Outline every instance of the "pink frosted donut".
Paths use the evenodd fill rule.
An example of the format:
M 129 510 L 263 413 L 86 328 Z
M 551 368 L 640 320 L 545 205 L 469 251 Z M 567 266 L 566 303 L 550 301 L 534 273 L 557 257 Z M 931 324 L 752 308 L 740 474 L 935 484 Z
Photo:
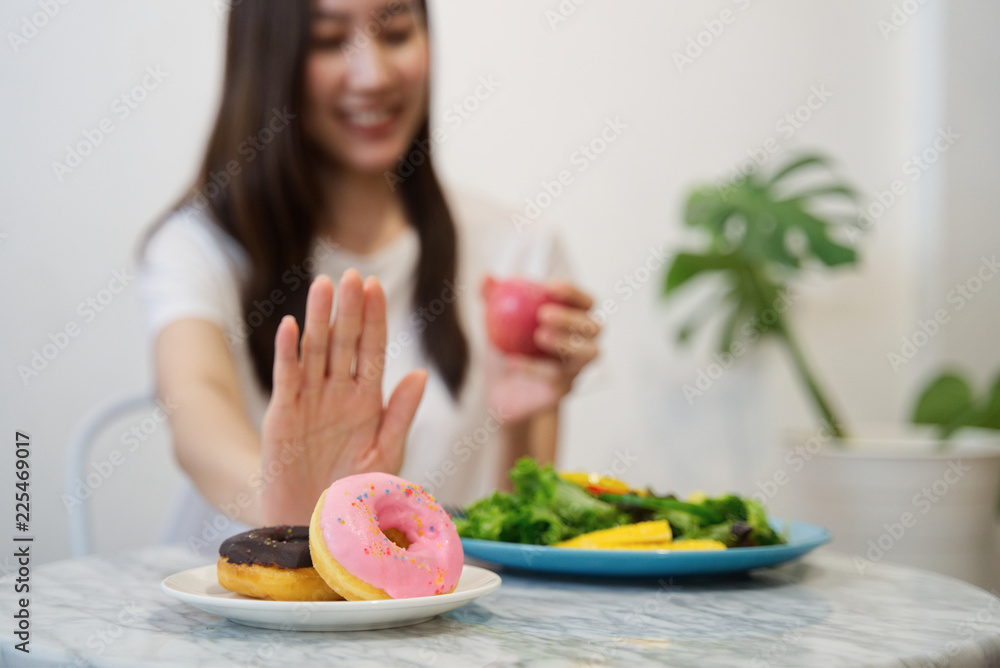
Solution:
M 319 499 L 310 524 L 310 549 L 315 568 L 328 585 L 348 600 L 364 600 L 410 598 L 450 593 L 458 583 L 464 562 L 464 553 L 454 525 L 449 516 L 423 488 L 396 476 L 384 473 L 352 475 L 334 482 Z

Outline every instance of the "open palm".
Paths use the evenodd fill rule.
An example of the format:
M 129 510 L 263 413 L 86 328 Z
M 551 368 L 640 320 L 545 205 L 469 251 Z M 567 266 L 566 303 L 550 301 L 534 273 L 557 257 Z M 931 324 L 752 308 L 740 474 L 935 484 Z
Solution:
M 325 275 L 314 280 L 309 292 L 300 355 L 298 351 L 298 325 L 289 315 L 280 324 L 275 340 L 274 389 L 263 420 L 261 438 L 261 469 L 266 484 L 262 499 L 266 522 L 306 524 L 321 492 L 338 478 L 355 473 L 377 471 L 397 473 L 402 465 L 406 435 L 422 396 L 427 375 L 425 370 L 415 370 L 402 379 L 385 406 L 381 388 L 386 346 L 386 300 L 380 284 L 373 277 L 364 282 L 355 270 L 348 270 L 339 282 L 336 318 L 329 322 L 333 304 L 333 285 Z

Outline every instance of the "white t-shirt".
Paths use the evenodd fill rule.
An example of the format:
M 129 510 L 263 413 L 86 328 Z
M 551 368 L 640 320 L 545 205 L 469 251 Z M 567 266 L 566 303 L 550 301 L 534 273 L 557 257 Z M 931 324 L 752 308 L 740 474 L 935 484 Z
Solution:
M 384 287 L 387 299 L 387 342 L 383 392 L 386 402 L 401 378 L 414 368 L 425 368 L 430 372 L 425 392 L 410 431 L 401 476 L 422 485 L 445 503 L 464 504 L 494 490 L 505 445 L 499 423 L 503 419 L 487 406 L 487 358 L 499 354 L 487 345 L 480 285 L 486 274 L 543 280 L 552 277 L 569 278 L 572 272 L 555 228 L 538 223 L 516 228 L 509 212 L 479 197 L 445 191 L 458 234 L 458 268 L 455 285 L 442 290 L 441 303 L 424 304 L 422 313 L 413 307 L 413 292 L 420 245 L 416 231 L 409 227 L 372 255 L 356 255 L 327 242 L 318 244 L 300 269 L 311 275 L 327 274 L 336 283 L 344 271 L 353 267 L 364 276 L 375 275 Z M 195 318 L 214 322 L 224 331 L 234 357 L 249 421 L 259 430 L 269 396 L 257 381 L 248 347 L 247 331 L 261 320 L 242 311 L 240 289 L 249 267 L 243 248 L 199 209 L 188 207 L 172 215 L 151 238 L 141 264 L 139 276 L 152 342 L 165 326 L 177 320 Z M 461 324 L 470 346 L 470 362 L 463 390 L 455 402 L 437 370 L 422 353 L 419 332 L 446 301 L 457 299 Z M 163 538 L 209 548 L 223 539 L 250 527 L 210 507 L 187 480 Z M 309 287 L 292 267 L 283 276 L 283 296 Z M 264 303 L 254 309 L 266 314 L 271 305 Z

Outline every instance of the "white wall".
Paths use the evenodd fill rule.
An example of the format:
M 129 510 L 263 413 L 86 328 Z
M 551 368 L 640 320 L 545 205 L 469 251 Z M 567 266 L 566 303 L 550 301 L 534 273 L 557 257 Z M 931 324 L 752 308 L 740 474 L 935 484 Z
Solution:
M 943 356 L 969 371 L 981 388 L 996 379 L 1000 364 L 1000 282 L 991 279 L 958 311 L 962 298 L 947 299 L 956 286 L 967 284 L 970 290 L 977 286 L 972 279 L 982 264 L 982 257 L 992 258 L 1000 252 L 1000 189 L 995 181 L 1000 171 L 1000 133 L 996 127 L 1000 114 L 1000 50 L 995 29 L 1000 23 L 1000 4 L 962 2 L 949 7 L 947 31 L 947 93 L 943 111 L 944 117 L 963 137 L 948 154 L 944 182 L 942 226 L 945 230 L 942 263 L 942 281 L 931 290 L 931 300 L 956 312 L 960 320 L 942 332 Z
M 520 0 L 440 1 L 431 3 L 436 30 L 435 117 L 448 134 L 437 155 L 444 179 L 487 193 L 519 210 L 564 168 L 573 171 L 574 182 L 544 213 L 566 231 L 583 286 L 619 307 L 606 326 L 602 372 L 591 377 L 568 407 L 561 462 L 572 468 L 608 468 L 619 451 L 637 457 L 626 477 L 662 489 L 751 489 L 773 442 L 772 427 L 812 420 L 779 350 L 766 349 L 741 361 L 690 406 L 680 389 L 710 362 L 709 349 L 681 350 L 672 343 L 678 308 L 659 301 L 659 274 L 628 299 L 614 285 L 651 258 L 649 247 L 675 248 L 683 237 L 679 214 L 688 187 L 724 174 L 771 136 L 787 151 L 814 146 L 829 153 L 870 202 L 904 173 L 906 160 L 929 144 L 937 127 L 952 124 L 962 138 L 894 203 L 862 239 L 862 269 L 809 278 L 796 307 L 795 327 L 850 421 L 902 418 L 922 373 L 944 358 L 975 365 L 980 380 L 995 367 L 1000 281 L 993 282 L 907 365 L 895 373 L 885 357 L 943 302 L 950 285 L 971 275 L 981 254 L 996 250 L 997 147 L 998 53 L 990 35 L 998 10 L 988 0 L 968 1 L 953 9 L 930 0 L 896 32 L 882 36 L 877 23 L 893 14 L 892 0 L 663 3 L 657 0 L 586 1 L 553 29 L 546 14 L 572 2 Z M 150 374 L 138 295 L 130 285 L 90 322 L 77 305 L 106 287 L 115 270 L 130 266 L 141 231 L 177 196 L 195 169 L 217 102 L 224 22 L 211 1 L 133 2 L 106 0 L 98 3 L 70 2 L 16 53 L 7 40 L 0 50 L 5 133 L 0 134 L 0 291 L 5 314 L 0 332 L 3 439 L 19 428 L 33 434 L 32 521 L 40 561 L 68 555 L 65 513 L 60 500 L 64 446 L 73 426 L 98 402 L 122 389 L 149 386 Z M 102 546 L 110 549 L 148 539 L 153 533 L 126 482 L 149 470 L 161 478 L 156 497 L 173 483 L 164 429 L 160 430 L 102 486 L 102 517 L 125 517 L 102 526 Z M 80 167 L 59 182 L 50 164 L 106 116 L 116 128 Z M 22 383 L 17 369 L 71 321 L 81 330 L 39 376 Z M 672 56 L 726 9 L 734 18 L 694 62 L 679 71 Z M 584 173 L 572 159 L 577 147 L 597 137 L 608 118 L 629 126 Z M 168 75 L 126 119 L 117 117 L 112 103 L 158 65 Z M 493 77 L 501 86 L 457 127 L 444 119 L 446 110 L 475 92 L 479 77 Z M 806 101 L 815 86 L 833 94 L 790 139 L 775 124 Z M 19 31 L 23 18 L 41 10 L 36 0 L 12 0 L 0 7 L 2 32 Z M 115 426 L 103 447 L 107 453 L 148 411 Z M 1 446 L 3 471 L 11 470 L 10 448 Z

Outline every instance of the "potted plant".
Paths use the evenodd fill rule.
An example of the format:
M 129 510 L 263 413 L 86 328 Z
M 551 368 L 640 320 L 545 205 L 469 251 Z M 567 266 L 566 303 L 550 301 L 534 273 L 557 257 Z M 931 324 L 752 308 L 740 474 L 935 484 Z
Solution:
M 685 224 L 700 234 L 700 247 L 676 253 L 665 274 L 664 295 L 670 298 L 704 276 L 714 276 L 720 285 L 715 306 L 708 309 L 721 319 L 719 351 L 736 357 L 763 339 L 773 339 L 784 349 L 819 418 L 819 429 L 789 434 L 775 476 L 759 484 L 754 496 L 776 511 L 828 526 L 834 534 L 833 548 L 851 553 L 860 572 L 882 559 L 927 567 L 989 586 L 996 567 L 992 567 L 996 501 L 1000 493 L 1000 449 L 996 431 L 957 430 L 959 426 L 996 427 L 993 416 L 1000 411 L 1000 384 L 986 400 L 974 401 L 952 376 L 935 381 L 921 396 L 914 424 L 866 425 L 857 430 L 847 428 L 810 364 L 789 320 L 789 290 L 804 270 L 816 267 L 848 267 L 858 263 L 857 252 L 837 237 L 846 228 L 826 202 L 836 199 L 853 204 L 854 190 L 835 179 L 818 186 L 800 186 L 803 175 L 829 169 L 827 159 L 815 154 L 791 159 L 769 176 L 755 172 L 729 185 L 696 188 L 689 196 L 684 215 Z M 677 339 L 687 341 L 705 320 L 692 319 L 680 328 Z
M 914 423 L 933 425 L 938 428 L 940 437 L 946 441 L 960 429 L 969 427 L 996 430 L 1000 431 L 1000 373 L 995 379 L 989 391 L 978 397 L 974 395 L 972 385 L 965 376 L 953 371 L 946 371 L 931 380 L 919 396 L 912 418 Z

